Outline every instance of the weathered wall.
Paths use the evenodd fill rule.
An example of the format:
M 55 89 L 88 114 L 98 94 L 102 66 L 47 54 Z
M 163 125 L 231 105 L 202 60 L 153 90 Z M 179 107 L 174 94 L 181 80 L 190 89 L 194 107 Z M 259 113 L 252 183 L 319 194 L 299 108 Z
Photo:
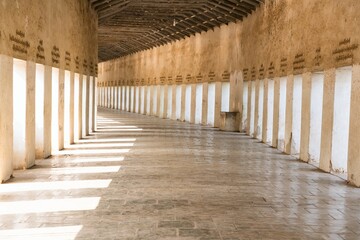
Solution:
M 64 68 L 70 70 L 92 74 L 96 74 L 97 54 L 97 17 L 95 11 L 92 10 L 87 0 L 25 0 L 0 0 L 0 14 L 2 21 L 0 21 L 0 53 L 9 56 L 21 59 L 40 63 L 51 66 Z
M 207 81 L 228 81 L 230 73 L 236 70 L 243 70 L 245 80 L 294 74 L 298 74 L 309 71 L 314 71 L 360 63 L 360 51 L 358 45 L 360 41 L 360 29 L 357 22 L 360 17 L 360 5 L 358 0 L 301 0 L 269 0 L 242 22 L 232 23 L 170 44 L 99 64 L 100 82 L 110 82 L 121 85 L 136 84 L 140 85 L 144 84 L 163 83 Z

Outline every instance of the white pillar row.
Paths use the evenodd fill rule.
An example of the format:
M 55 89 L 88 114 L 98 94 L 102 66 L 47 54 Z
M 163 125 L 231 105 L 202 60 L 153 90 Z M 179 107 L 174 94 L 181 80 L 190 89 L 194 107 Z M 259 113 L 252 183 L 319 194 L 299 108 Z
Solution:
M 259 98 L 260 96 L 259 92 L 260 90 L 259 79 L 256 79 L 255 82 L 255 100 L 254 119 L 254 132 L 252 137 L 255 138 L 257 138 L 258 132 L 258 127 L 257 129 L 259 118 Z
M 162 111 L 161 118 L 167 118 L 168 104 L 168 85 L 163 85 L 162 94 L 163 97 L 162 102 L 162 109 L 163 109 Z
M 252 122 L 251 115 L 251 108 L 252 90 L 252 81 L 247 81 L 247 89 L 248 87 L 247 94 L 247 113 L 246 120 L 247 118 L 246 125 L 246 134 L 249 135 L 250 135 L 251 127 L 251 120 Z
M 82 123 L 83 115 L 83 75 L 81 74 L 79 74 L 78 85 L 78 113 L 77 111 L 78 117 L 78 122 L 77 126 L 78 130 L 78 140 L 81 139 L 82 139 L 83 133 L 83 127 Z
M 145 114 L 146 109 L 145 105 L 146 107 L 146 90 L 147 92 L 146 86 L 142 86 L 140 92 L 141 92 L 140 94 L 141 98 L 140 103 L 140 114 Z
M 131 95 L 130 86 L 126 86 L 126 111 L 130 112 L 131 102 Z
M 201 124 L 203 125 L 207 125 L 208 120 L 207 116 L 208 118 L 208 83 L 206 82 L 205 81 L 202 85 L 202 107 L 201 120 Z
M 243 85 L 242 92 L 242 104 L 240 107 L 241 111 L 241 115 L 240 132 L 247 132 L 248 112 L 248 95 L 249 87 L 248 89 L 249 81 L 245 81 L 247 82 L 243 82 L 242 87 Z
M 137 112 L 137 107 L 138 101 L 137 97 L 138 98 L 137 86 L 133 86 L 133 101 L 132 112 L 135 113 Z
M 99 106 L 102 107 L 103 101 L 102 103 L 103 99 L 103 89 L 100 85 L 100 87 L 98 87 L 98 93 L 99 97 L 98 102 Z
M 148 114 L 148 107 L 147 109 L 148 103 L 148 94 L 149 86 L 146 85 L 142 87 L 144 88 L 143 90 L 144 94 L 143 92 L 143 114 L 146 115 Z
M 45 66 L 44 73 L 44 106 L 43 113 L 44 113 L 43 120 L 43 128 L 44 126 L 43 139 L 44 143 L 43 148 L 43 158 L 47 158 L 51 155 L 52 143 L 52 130 L 51 132 L 52 124 L 52 71 L 52 67 L 50 66 Z
M 122 106 L 121 106 L 123 111 L 126 111 L 126 86 L 122 86 Z
M 64 147 L 66 148 L 70 143 L 70 81 L 71 75 L 70 71 L 66 70 L 65 69 L 64 80 Z
M 103 107 L 105 107 L 106 109 L 107 105 L 107 88 L 105 85 L 103 88 Z
M 1 183 L 7 180 L 11 177 L 13 170 L 13 165 L 12 161 L 13 157 L 13 59 L 10 57 L 4 55 L 0 55 L 0 102 L 5 104 L 0 104 L 0 113 L 1 111 L 0 120 L 0 179 L 0 183 Z
M 324 79 L 324 72 L 311 73 L 311 86 L 310 115 L 310 128 L 308 153 L 309 153 L 308 161 L 315 166 L 319 167 L 321 147 L 321 135 L 322 123 L 323 101 Z
M 322 124 L 321 139 L 320 162 L 320 169 L 326 172 L 330 172 L 331 168 L 331 150 L 332 138 L 333 124 L 334 102 L 335 78 L 335 68 L 333 68 L 325 71 L 324 85 L 323 104 Z
M 82 124 L 82 134 L 81 138 L 85 138 L 87 136 L 86 125 L 87 127 L 86 120 L 86 112 L 87 106 L 86 102 L 87 94 L 87 86 L 88 84 L 87 79 L 87 75 L 83 75 L 82 78 L 82 100 L 81 98 L 82 104 L 82 120 L 81 118 Z M 109 101 L 108 102 L 109 104 Z
M 13 140 L 13 169 L 25 169 L 34 165 L 35 161 L 35 82 L 36 66 L 34 62 L 27 62 L 22 60 L 14 59 L 13 74 L 13 83 L 16 88 L 13 88 Z
M 206 124 L 210 126 L 214 127 L 215 117 L 215 104 L 216 100 L 215 95 L 215 83 L 208 83 L 207 96 L 207 115 L 206 120 L 207 118 Z
M 100 105 L 101 107 L 105 107 L 106 105 L 106 89 L 103 85 L 101 88 L 100 86 L 101 92 L 101 100 Z
M 143 96 L 144 98 L 143 94 L 143 90 L 144 86 L 138 86 L 138 93 L 137 112 L 138 114 L 142 114 Z
M 127 100 L 128 104 L 127 109 L 128 112 L 132 112 L 133 98 L 132 86 L 127 86 Z
M 237 71 L 230 73 L 230 84 L 229 101 L 229 111 L 231 112 L 235 112 L 239 111 L 238 106 L 238 75 Z
M 90 94 L 91 90 L 90 85 L 90 76 L 88 75 L 86 75 L 86 98 L 85 103 L 86 107 L 85 120 L 85 132 L 86 136 L 88 136 L 90 132 L 90 118 L 91 114 L 90 111 L 91 107 L 90 100 Z M 113 104 L 112 100 L 111 103 Z
M 74 120 L 73 118 L 74 124 L 73 122 L 74 128 L 74 143 L 78 142 L 79 138 L 79 111 L 80 113 L 79 104 L 80 99 L 79 92 L 79 77 L 80 77 L 79 73 L 75 73 L 74 76 L 74 91 Z
M 132 112 L 135 113 L 137 112 L 138 95 L 137 91 L 138 87 L 137 86 L 133 86 L 133 103 Z
M 187 84 L 189 85 L 186 85 L 185 102 L 185 120 L 186 122 L 190 122 L 191 113 L 192 95 L 191 84 Z
M 279 97 L 279 113 L 278 132 L 276 133 L 278 136 L 278 140 L 277 147 L 280 151 L 285 152 L 285 141 L 286 121 L 286 108 L 288 104 L 287 103 L 287 87 L 288 77 L 282 77 L 280 78 Z M 291 76 L 288 78 L 292 78 Z
M 243 107 L 243 87 L 244 82 L 243 81 L 243 75 L 242 71 L 241 71 L 236 72 L 237 90 L 236 88 L 237 101 L 236 103 L 237 105 L 235 110 L 238 110 L 239 112 L 240 120 L 239 127 L 239 131 L 241 132 L 243 127 L 242 125 Z
M 111 108 L 116 109 L 117 109 L 117 101 L 118 103 L 117 97 L 118 99 L 117 90 L 117 86 L 113 86 L 113 107 Z
M 215 82 L 215 108 L 214 115 L 215 113 L 214 120 L 214 127 L 217 127 L 217 129 L 220 125 L 221 110 L 222 100 L 222 86 L 221 82 Z
M 294 75 L 289 75 L 286 81 L 286 86 L 285 95 L 286 93 L 285 102 L 285 122 L 284 143 L 284 147 L 283 149 L 285 153 L 290 154 L 291 154 L 291 145 L 293 132 L 292 134 L 293 113 L 293 102 L 294 82 Z M 283 93 L 283 88 L 281 88 L 282 92 L 279 94 L 282 95 Z
M 263 104 L 262 129 L 262 142 L 266 143 L 267 142 L 267 138 L 268 116 L 268 80 L 266 77 L 264 80 L 264 90 Z
M 114 109 L 119 109 L 119 105 L 120 101 L 119 99 L 120 97 L 119 90 L 119 86 L 114 86 L 114 97 L 115 95 L 114 102 Z
M 102 97 L 101 102 L 102 102 L 101 106 L 104 107 L 106 106 L 106 87 L 103 86 L 101 87 L 102 91 Z
M 191 101 L 190 114 L 190 123 L 194 124 L 195 123 L 196 113 L 196 84 L 192 84 L 190 85 L 191 87 L 191 99 L 190 97 Z
M 187 85 L 183 84 L 181 86 L 181 102 L 180 107 L 181 105 L 181 110 L 180 121 L 185 121 L 186 109 L 186 86 Z
M 168 119 L 171 119 L 172 117 L 173 105 L 172 107 L 173 99 L 173 89 L 172 85 L 168 85 L 166 86 L 167 90 L 165 93 L 167 95 L 166 108 L 166 113 L 165 117 Z
M 64 147 L 64 125 L 65 121 L 64 110 L 64 103 L 65 105 L 64 98 L 64 88 L 65 74 L 65 70 L 63 69 L 59 69 L 59 73 L 58 94 L 58 150 L 62 150 Z
M 52 79 L 51 77 L 52 85 L 52 106 L 51 111 L 52 109 L 51 118 L 52 119 L 51 126 L 51 132 L 52 130 L 51 137 L 51 144 L 52 150 L 51 148 L 52 153 L 58 151 L 59 149 L 59 133 L 58 129 L 59 125 L 58 126 L 59 120 L 59 116 L 58 118 L 59 112 L 59 69 L 54 67 L 52 67 Z
M 92 76 L 89 76 L 89 81 L 88 79 L 89 87 L 89 93 L 88 91 L 89 96 L 88 98 L 89 104 L 88 102 L 89 106 L 89 118 L 87 119 L 89 128 L 89 135 L 92 131 L 92 118 L 93 106 L 92 108 L 93 100 L 93 94 L 92 96 L 93 91 L 92 88 L 93 90 L 93 85 Z
M 98 87 L 98 96 L 97 94 L 98 101 L 97 99 L 98 105 L 99 103 L 101 107 L 101 98 L 102 94 L 101 89 L 102 88 Z
M 309 72 L 303 74 L 302 87 L 302 96 L 301 117 L 301 128 L 300 157 L 299 157 L 301 161 L 308 162 L 309 160 L 309 154 L 310 132 L 310 124 L 311 102 L 311 88 L 312 74 Z
M 118 96 L 118 100 L 117 109 L 120 110 L 121 110 L 122 95 L 121 86 L 118 86 L 117 88 Z
M 153 92 L 154 94 L 153 87 L 154 89 L 153 85 L 149 85 L 148 87 L 147 96 L 147 115 L 150 115 L 150 117 L 153 113 Z
M 110 108 L 111 106 L 111 89 L 108 85 L 106 88 L 106 108 Z
M 126 96 L 127 106 L 126 110 L 129 112 L 131 112 L 133 100 L 132 90 L 132 86 L 126 86 Z
M 250 82 L 251 84 L 251 94 L 250 111 L 250 117 L 249 119 L 250 123 L 250 127 L 249 136 L 254 137 L 255 121 L 255 109 L 256 91 L 256 81 L 254 80 Z
M 45 70 L 45 66 L 42 64 L 36 64 L 36 73 L 35 80 L 36 78 L 35 89 L 35 93 L 36 91 L 35 98 L 35 122 L 36 126 L 35 137 L 35 155 L 36 159 L 40 159 L 44 158 L 44 132 L 47 129 L 44 124 L 44 105 L 49 103 L 44 101 L 44 92 Z
M 109 87 L 110 95 L 109 104 L 109 108 L 112 109 L 114 108 L 114 87 L 112 86 Z
M 89 117 L 89 130 L 90 134 L 92 131 L 92 127 L 93 123 L 92 124 L 93 118 L 92 119 L 93 113 L 93 108 L 94 98 L 93 93 L 94 85 L 93 76 L 90 76 L 89 82 L 90 84 L 89 101 L 89 103 L 90 107 L 89 105 L 90 110 Z
M 360 187 L 360 150 L 359 146 L 360 140 L 360 123 L 359 119 L 360 113 L 360 65 L 354 65 L 352 68 L 352 79 L 351 94 L 350 117 L 349 137 L 348 160 L 348 181 L 355 186 Z
M 70 111 L 69 115 L 70 119 L 70 124 L 69 128 L 70 132 L 69 134 L 70 138 L 70 142 L 68 143 L 73 144 L 75 141 L 75 136 L 74 132 L 75 124 L 74 126 L 75 120 L 75 98 L 75 86 L 75 82 L 74 77 L 75 79 L 75 74 L 72 70 L 70 73 L 70 83 L 69 81 L 70 87 L 69 85 L 70 93 L 70 107 L 69 111 Z
M 154 107 L 153 111 L 154 111 L 152 115 L 154 116 L 158 116 L 159 118 L 160 108 L 160 96 L 161 92 L 160 89 L 160 85 L 154 85 Z
M 36 75 L 36 63 L 28 61 L 26 69 L 26 117 L 25 122 L 26 120 L 26 127 L 25 125 L 26 130 L 25 145 L 26 156 L 24 164 L 24 168 L 29 168 L 35 165 L 35 155 L 36 157 L 35 148 L 35 131 L 36 127 L 35 122 L 35 89 L 36 79 L 35 81 Z
M 171 118 L 172 120 L 176 120 L 176 116 L 177 106 L 177 86 L 178 85 L 174 84 L 172 86 L 172 107 Z
M 105 87 L 100 87 L 101 89 L 101 96 L 102 94 L 101 99 L 100 106 L 103 107 L 105 106 Z
M 136 87 L 132 86 L 130 88 L 130 112 L 135 112 L 135 99 L 136 97 L 135 88 Z
M 301 75 L 296 75 L 295 77 L 294 75 L 293 87 L 292 120 L 292 133 L 290 145 L 291 145 L 290 153 L 298 158 L 299 158 L 300 154 L 301 137 L 301 133 L 302 113 L 301 115 L 302 109 L 302 92 L 303 76 Z
M 280 94 L 280 78 L 276 77 L 274 80 L 274 84 L 273 107 L 273 118 L 272 137 L 272 144 L 271 142 L 272 147 L 277 148 L 278 144 L 278 139 L 279 121 L 279 112 Z
M 264 79 L 260 79 L 262 80 L 259 80 L 258 89 L 259 87 L 258 94 L 258 102 L 257 107 L 258 105 L 258 111 L 256 115 L 258 119 L 257 121 L 257 125 L 255 125 L 256 134 L 255 137 L 260 140 L 262 140 L 263 124 L 263 118 L 264 100 Z
M 337 173 L 347 173 L 347 167 L 349 131 L 350 113 L 351 97 L 352 67 L 343 67 L 336 70 L 335 90 L 334 101 L 334 111 L 332 143 L 331 160 L 331 170 Z
M 202 83 L 198 83 L 197 85 L 196 83 L 196 87 L 195 100 L 194 98 L 195 104 L 195 123 L 197 124 L 201 124 L 202 119 L 202 112 L 203 104 L 202 106 L 203 96 L 203 85 Z
M 92 95 L 93 97 L 92 102 L 93 100 L 92 107 L 92 131 L 95 132 L 97 127 L 97 98 L 94 96 L 96 96 L 98 91 L 97 84 L 97 77 L 93 76 L 92 78 L 93 84 Z
M 274 118 L 274 107 L 275 101 L 274 103 L 275 85 L 275 80 L 273 79 L 268 79 L 267 82 L 268 82 L 267 85 L 268 90 L 267 93 L 268 94 L 267 99 L 267 117 L 266 136 L 266 143 L 272 146 L 273 135 L 273 131 L 274 123 L 273 124 Z

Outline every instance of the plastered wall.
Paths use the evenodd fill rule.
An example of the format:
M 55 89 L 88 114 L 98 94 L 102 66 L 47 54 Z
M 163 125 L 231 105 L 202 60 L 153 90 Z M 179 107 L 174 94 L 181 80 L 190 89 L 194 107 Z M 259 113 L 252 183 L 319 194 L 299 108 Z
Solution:
M 352 65 L 360 62 L 360 52 L 359 48 L 360 36 L 360 29 L 358 25 L 360 14 L 360 5 L 357 0 L 301 0 L 273 0 L 267 1 L 251 15 L 246 18 L 243 22 L 233 23 L 172 43 L 117 59 L 99 64 L 99 85 L 141 85 L 223 81 L 228 81 L 232 72 L 242 70 L 245 81 L 250 80 L 316 71 L 337 67 Z

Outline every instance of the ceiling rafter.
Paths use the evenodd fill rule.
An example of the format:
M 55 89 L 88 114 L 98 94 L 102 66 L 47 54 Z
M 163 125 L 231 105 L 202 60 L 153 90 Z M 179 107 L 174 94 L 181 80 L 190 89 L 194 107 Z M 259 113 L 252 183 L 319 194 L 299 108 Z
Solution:
M 240 21 L 254 11 L 254 10 L 266 0 L 88 0 L 93 9 L 97 11 L 99 19 L 98 35 L 99 43 L 99 62 L 124 56 L 170 43 L 206 31 L 213 29 L 223 24 Z

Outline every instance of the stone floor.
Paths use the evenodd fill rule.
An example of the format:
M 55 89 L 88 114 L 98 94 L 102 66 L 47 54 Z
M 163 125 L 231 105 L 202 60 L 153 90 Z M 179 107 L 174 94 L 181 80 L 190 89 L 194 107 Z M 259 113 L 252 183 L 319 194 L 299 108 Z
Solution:
M 360 190 L 346 185 L 345 181 L 335 176 L 320 172 L 312 166 L 298 161 L 242 134 L 221 132 L 216 129 L 134 114 L 105 110 L 99 110 L 98 132 L 48 159 L 38 161 L 33 169 L 15 172 L 14 177 L 8 184 L 0 185 L 0 239 L 147 239 L 181 239 L 185 240 L 200 239 L 360 239 Z

